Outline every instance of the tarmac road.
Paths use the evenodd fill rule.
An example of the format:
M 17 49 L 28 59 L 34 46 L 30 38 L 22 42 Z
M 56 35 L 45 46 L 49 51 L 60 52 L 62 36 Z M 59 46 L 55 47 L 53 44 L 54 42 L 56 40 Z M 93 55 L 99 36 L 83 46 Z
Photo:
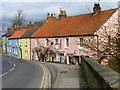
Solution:
M 48 74 L 47 71 L 43 66 L 44 65 L 40 65 L 40 63 L 32 62 L 34 61 L 20 60 L 15 58 L 9 57 L 3 55 L 2 58 L 2 75 L 1 73 L 0 78 L 2 78 L 2 88 L 42 88 L 44 87 L 42 86 L 47 87 L 47 84 L 44 83 L 47 82 L 47 78 L 48 79 L 46 74 Z

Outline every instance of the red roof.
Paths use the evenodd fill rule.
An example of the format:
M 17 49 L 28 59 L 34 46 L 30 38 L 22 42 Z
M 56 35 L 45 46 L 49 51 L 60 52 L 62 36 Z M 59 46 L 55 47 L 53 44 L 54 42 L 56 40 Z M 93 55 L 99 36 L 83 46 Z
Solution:
M 101 11 L 100 13 L 96 15 L 92 15 L 92 13 L 90 14 L 81 15 L 77 16 L 69 17 L 62 19 L 57 19 L 47 22 L 49 23 L 44 24 L 44 26 L 39 29 L 32 37 L 48 37 L 63 36 L 81 35 L 85 35 L 92 34 L 97 30 L 98 30 L 101 25 L 107 21 L 110 17 L 117 9 L 115 9 L 113 10 Z
M 25 29 L 16 31 L 15 32 L 9 39 L 19 38 L 29 29 Z

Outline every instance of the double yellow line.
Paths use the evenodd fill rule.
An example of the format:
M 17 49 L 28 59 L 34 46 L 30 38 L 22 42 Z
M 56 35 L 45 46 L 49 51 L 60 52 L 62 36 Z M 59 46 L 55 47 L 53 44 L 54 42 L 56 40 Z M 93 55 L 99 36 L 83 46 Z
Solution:
M 49 88 L 47 87 L 48 79 L 48 68 L 45 66 L 41 64 L 40 64 L 43 70 L 43 74 L 42 81 L 40 87 L 41 88 Z

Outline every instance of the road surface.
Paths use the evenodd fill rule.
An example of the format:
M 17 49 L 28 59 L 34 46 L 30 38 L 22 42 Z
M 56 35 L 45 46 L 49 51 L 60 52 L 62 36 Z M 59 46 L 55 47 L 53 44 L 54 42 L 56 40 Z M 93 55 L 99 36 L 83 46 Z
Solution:
M 2 88 L 47 88 L 48 86 L 48 69 L 43 65 L 38 62 L 29 61 L 25 60 L 20 60 L 15 58 L 9 57 L 3 55 L 2 58 L 2 75 L 1 73 L 0 78 L 2 78 Z

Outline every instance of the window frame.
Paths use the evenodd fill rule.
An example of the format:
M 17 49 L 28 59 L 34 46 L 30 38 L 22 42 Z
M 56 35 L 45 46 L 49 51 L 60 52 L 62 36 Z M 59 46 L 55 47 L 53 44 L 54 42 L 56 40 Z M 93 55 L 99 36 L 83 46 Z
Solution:
M 25 47 L 27 47 L 27 39 L 25 39 Z
M 28 51 L 25 51 L 25 56 L 28 56 Z
M 46 39 L 45 40 L 45 46 L 48 47 L 49 46 L 49 42 L 48 38 Z
M 69 44 L 70 42 L 69 38 L 65 38 L 65 48 L 69 48 Z M 67 42 L 67 40 L 68 40 L 68 41 Z
M 79 48 L 81 48 L 81 50 L 84 46 L 84 38 L 83 37 L 79 37 Z

